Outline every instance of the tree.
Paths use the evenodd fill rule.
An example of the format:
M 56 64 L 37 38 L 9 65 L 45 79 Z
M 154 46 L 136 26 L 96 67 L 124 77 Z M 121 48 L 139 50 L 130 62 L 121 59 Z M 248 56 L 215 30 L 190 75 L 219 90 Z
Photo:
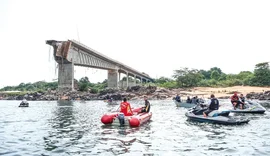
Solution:
M 217 71 L 218 70 L 213 70 L 211 74 L 211 79 L 219 80 L 217 79 L 219 79 L 221 75 L 222 74 Z
M 270 73 L 269 64 L 268 62 L 265 62 L 257 64 L 255 66 L 254 74 L 253 83 L 259 86 L 270 86 Z
M 253 75 L 253 73 L 249 71 L 242 71 L 235 77 L 238 79 L 243 80 L 250 76 L 251 75 Z
M 211 75 L 210 71 L 202 70 L 198 71 L 203 75 L 204 79 L 211 79 Z
M 223 73 L 221 69 L 217 67 L 211 67 L 213 68 L 209 68 L 211 69 L 209 70 L 211 74 L 213 71 L 217 71 L 220 75 L 221 74 Z
M 89 83 L 90 82 L 88 77 L 82 77 L 79 81 L 79 82 L 84 83 Z
M 88 83 L 79 83 L 78 86 L 79 86 L 79 90 L 82 91 L 87 91 L 88 89 Z
M 175 70 L 174 73 L 173 77 L 176 78 L 177 85 L 180 87 L 192 87 L 197 86 L 199 82 L 203 79 L 203 76 L 198 70 L 194 69 L 189 70 L 188 68 L 183 68 L 179 70 Z
M 165 77 L 161 77 L 157 79 L 155 79 L 155 83 L 164 84 L 164 83 L 172 81 L 171 79 Z
M 226 80 L 227 75 L 224 73 L 222 73 L 219 78 L 219 79 L 217 80 L 222 81 Z

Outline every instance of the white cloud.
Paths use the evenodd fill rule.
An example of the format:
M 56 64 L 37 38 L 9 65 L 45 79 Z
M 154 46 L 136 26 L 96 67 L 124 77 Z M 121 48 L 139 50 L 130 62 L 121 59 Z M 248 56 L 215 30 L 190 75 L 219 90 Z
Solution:
M 162 76 L 170 77 L 174 70 L 183 67 L 202 69 L 208 69 L 214 66 L 220 67 L 225 73 L 237 73 L 243 70 L 253 70 L 256 63 L 269 61 L 267 54 L 270 48 L 270 23 L 269 19 L 270 13 L 270 1 L 251 1 L 247 0 L 237 1 L 156 1 L 54 1 L 50 0 L 44 1 L 24 0 L 26 1 L 0 1 L 0 18 L 1 24 L 0 28 L 1 54 L 0 64 L 1 70 L 0 87 L 8 85 L 16 85 L 22 82 L 32 82 L 42 80 L 50 81 L 56 77 L 54 60 L 49 61 L 49 46 L 45 44 L 45 40 L 53 39 L 57 40 L 78 39 L 77 29 L 78 27 L 80 42 L 108 56 L 140 71 L 148 73 L 151 77 Z M 103 81 L 107 76 L 106 71 L 76 67 L 75 79 L 84 76 L 88 76 L 92 82 Z

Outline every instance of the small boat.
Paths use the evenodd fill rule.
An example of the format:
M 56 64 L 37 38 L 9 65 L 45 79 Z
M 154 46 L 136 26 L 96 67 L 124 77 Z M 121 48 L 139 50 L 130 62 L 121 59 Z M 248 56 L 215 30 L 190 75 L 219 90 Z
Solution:
M 124 114 L 119 112 L 108 113 L 102 116 L 101 121 L 103 124 L 108 125 L 121 126 L 125 126 L 138 127 L 143 124 L 150 120 L 152 116 L 152 112 L 146 113 L 148 112 L 140 113 L 142 108 L 140 107 L 138 108 L 132 109 L 132 110 L 134 114 L 133 116 L 124 116 Z
M 190 103 L 183 102 L 179 102 L 175 100 L 174 101 L 175 105 L 176 103 L 176 107 L 182 107 L 187 108 L 191 108 L 197 105 L 198 104 Z
M 109 100 L 104 100 L 104 102 L 108 103 L 110 105 L 120 105 L 120 102 L 118 103 L 119 102 L 111 99 L 107 99 Z
M 249 119 L 242 117 L 235 117 L 229 116 L 230 111 L 222 111 L 216 110 L 209 113 L 207 117 L 205 117 L 203 116 L 203 112 L 207 110 L 207 106 L 206 108 L 201 106 L 202 105 L 197 105 L 196 107 L 192 108 L 185 114 L 188 118 L 188 119 L 192 121 L 203 122 L 218 124 L 231 125 L 237 125 L 250 122 L 249 121 Z
M 234 109 L 233 107 L 230 111 L 234 113 L 248 113 L 259 114 L 263 114 L 266 110 L 265 108 L 258 103 L 256 102 L 254 102 L 247 100 L 244 105 L 244 107 L 245 108 L 241 109 L 238 107 Z
M 19 107 L 29 107 L 29 104 L 25 99 L 20 103 Z

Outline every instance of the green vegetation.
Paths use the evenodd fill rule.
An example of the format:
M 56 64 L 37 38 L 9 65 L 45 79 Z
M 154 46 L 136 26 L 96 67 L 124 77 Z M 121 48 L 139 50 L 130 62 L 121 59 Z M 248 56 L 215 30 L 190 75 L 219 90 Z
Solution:
M 58 86 L 57 82 L 51 82 L 37 81 L 39 82 L 31 83 L 22 83 L 17 86 L 7 86 L 1 89 L 0 90 L 1 91 L 12 91 L 31 92 L 44 91 L 50 88 L 51 89 L 53 90 L 57 88 Z
M 174 71 L 172 78 L 161 77 L 153 81 L 155 82 L 144 84 L 147 85 L 154 85 L 166 88 L 185 88 L 201 86 L 202 87 L 227 87 L 239 85 L 250 86 L 270 86 L 270 71 L 268 62 L 264 62 L 255 65 L 254 72 L 246 71 L 242 71 L 237 74 L 229 74 L 223 73 L 221 69 L 217 67 L 210 68 L 209 70 L 199 70 L 195 69 L 183 68 Z M 33 83 L 22 83 L 17 86 L 7 86 L 1 89 L 0 91 L 21 91 L 21 93 L 8 93 L 11 94 L 22 94 L 26 92 L 35 92 L 39 91 L 41 92 L 49 90 L 47 89 L 55 90 L 58 86 L 57 82 L 48 82 L 40 81 Z M 91 83 L 87 77 L 82 77 L 79 81 L 75 80 L 75 84 L 78 84 L 78 91 L 88 91 L 92 93 L 98 93 L 103 90 L 107 87 L 107 80 L 105 80 L 101 83 Z M 129 77 L 129 82 L 133 82 L 135 80 Z M 126 82 L 126 76 L 121 80 Z M 140 82 L 136 79 L 137 83 Z
M 27 93 L 36 92 L 43 92 L 49 90 L 53 90 L 57 89 L 58 85 L 58 83 L 56 82 L 50 82 L 38 81 L 40 82 L 30 83 L 22 83 L 17 86 L 7 86 L 1 89 L 0 88 L 0 92 L 3 91 L 22 91 L 20 92 L 12 92 L 6 94 L 13 95 L 23 95 Z M 75 80 L 74 82 L 78 84 L 78 90 L 81 91 L 88 91 L 91 93 L 97 93 L 107 87 L 107 80 L 105 80 L 101 83 L 91 83 L 88 78 L 89 77 L 84 77 L 79 80 L 80 81 Z
M 90 93 L 99 93 L 99 92 L 107 87 L 107 80 L 105 80 L 101 83 L 97 82 L 99 83 L 91 83 L 88 78 L 89 77 L 84 77 L 80 79 L 78 83 L 78 87 L 79 91 L 90 91 Z
M 264 62 L 262 63 L 256 64 L 254 71 L 255 72 L 245 71 L 241 71 L 240 73 L 236 74 L 229 74 L 223 73 L 221 69 L 217 67 L 214 67 L 209 70 L 202 70 L 183 68 L 174 71 L 173 78 L 175 79 L 173 79 L 162 77 L 155 79 L 155 84 L 158 86 L 168 88 L 178 88 L 195 87 L 199 86 L 204 87 L 227 87 L 239 85 L 250 86 L 270 86 L 270 73 L 269 64 L 268 62 Z

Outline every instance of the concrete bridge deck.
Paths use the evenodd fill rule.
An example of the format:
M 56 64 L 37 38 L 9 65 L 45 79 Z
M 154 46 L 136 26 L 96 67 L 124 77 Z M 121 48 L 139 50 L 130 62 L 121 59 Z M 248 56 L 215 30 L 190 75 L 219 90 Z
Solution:
M 74 65 L 108 70 L 108 88 L 114 88 L 119 87 L 120 73 L 123 73 L 127 75 L 127 77 L 132 76 L 135 80 L 139 79 L 140 82 L 147 81 L 152 81 L 153 79 L 147 74 L 136 70 L 126 65 L 104 55 L 96 51 L 81 43 L 74 40 L 61 41 L 51 40 L 46 40 L 46 44 L 53 46 L 54 50 L 54 56 L 55 60 L 59 65 L 58 77 L 58 81 L 59 89 L 74 89 Z M 131 85 L 127 79 L 126 83 L 126 87 Z

